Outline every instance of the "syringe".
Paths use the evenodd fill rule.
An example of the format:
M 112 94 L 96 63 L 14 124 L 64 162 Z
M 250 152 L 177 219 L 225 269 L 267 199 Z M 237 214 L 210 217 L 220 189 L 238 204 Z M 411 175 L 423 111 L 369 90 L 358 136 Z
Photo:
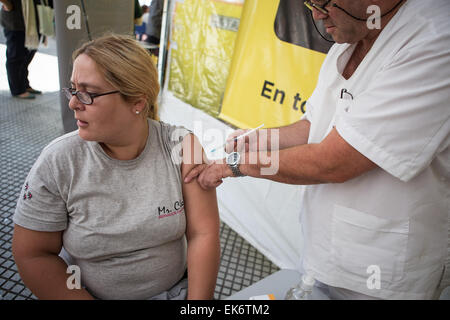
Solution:
M 265 124 L 261 124 L 261 125 L 242 134 L 232 139 L 235 141 L 235 142 L 241 138 L 246 136 L 263 127 L 264 125 Z M 226 146 L 228 142 L 230 142 L 231 141 L 226 141 L 224 144 L 218 147 L 214 148 L 210 151 L 211 153 L 216 151 L 217 150 Z

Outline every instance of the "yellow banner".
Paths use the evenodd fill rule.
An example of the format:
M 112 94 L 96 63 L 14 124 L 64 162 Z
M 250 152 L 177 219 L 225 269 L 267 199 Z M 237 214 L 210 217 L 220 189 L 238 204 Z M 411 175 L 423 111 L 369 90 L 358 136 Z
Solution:
M 176 97 L 209 114 L 214 117 L 218 116 L 232 59 L 235 41 L 242 11 L 242 0 L 185 0 L 183 1 L 176 1 L 173 16 L 173 26 L 171 40 L 170 72 L 168 88 Z
M 283 19 L 280 13 L 289 11 L 289 1 L 277 0 L 266 1 L 246 0 L 243 9 L 232 62 L 221 111 L 219 118 L 240 128 L 256 127 L 264 122 L 266 128 L 284 126 L 299 120 L 304 112 L 305 102 L 310 96 L 315 88 L 320 68 L 326 54 L 280 39 L 275 32 L 275 19 Z M 303 24 L 312 22 L 303 20 Z M 285 6 L 282 12 L 280 5 Z

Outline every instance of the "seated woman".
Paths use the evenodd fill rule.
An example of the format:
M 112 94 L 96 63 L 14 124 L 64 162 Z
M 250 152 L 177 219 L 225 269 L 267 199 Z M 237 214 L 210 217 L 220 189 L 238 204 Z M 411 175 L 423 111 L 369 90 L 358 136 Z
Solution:
M 40 299 L 209 299 L 213 298 L 220 257 L 219 229 L 219 217 L 215 190 L 206 192 L 196 183 L 183 184 L 183 178 L 195 164 L 203 161 L 203 150 L 196 137 L 187 130 L 158 121 L 156 103 L 159 88 L 156 69 L 149 54 L 134 40 L 124 36 L 110 35 L 86 43 L 73 54 L 74 62 L 70 88 L 63 88 L 80 129 L 56 139 L 43 150 L 27 177 L 14 216 L 13 256 L 24 284 Z M 72 289 L 69 265 L 77 265 L 81 278 L 81 289 Z

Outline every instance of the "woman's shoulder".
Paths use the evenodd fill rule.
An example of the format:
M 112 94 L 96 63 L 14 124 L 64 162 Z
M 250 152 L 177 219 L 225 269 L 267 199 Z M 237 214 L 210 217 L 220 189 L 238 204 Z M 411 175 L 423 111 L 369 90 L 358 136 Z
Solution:
M 182 126 L 170 124 L 165 122 L 151 119 L 149 119 L 149 126 L 153 127 L 160 137 L 163 143 L 172 144 L 177 144 L 181 142 L 186 135 L 192 133 L 192 131 Z
M 158 128 L 161 130 L 170 130 L 172 131 L 176 129 L 183 129 L 189 131 L 188 129 L 187 129 L 183 126 L 179 125 L 175 125 L 165 122 L 161 120 L 148 119 L 150 125 L 154 127 Z
M 68 156 L 75 151 L 79 151 L 79 149 L 87 146 L 87 142 L 80 138 L 78 134 L 78 130 L 65 134 L 57 138 L 52 141 L 43 149 L 41 153 L 41 157 L 51 158 Z
M 55 168 L 58 168 L 65 172 L 69 166 L 74 162 L 74 156 L 80 155 L 80 145 L 82 149 L 84 147 L 88 144 L 78 136 L 78 131 L 74 131 L 59 137 L 50 142 L 47 146 L 45 146 L 36 160 L 31 170 L 32 175 L 42 176 L 48 174 L 49 170 L 54 172 Z
M 162 152 L 162 156 L 168 161 L 170 161 L 178 166 L 182 164 L 183 158 L 183 151 L 182 153 L 183 145 L 183 141 L 186 136 L 192 133 L 191 131 L 182 126 L 174 125 L 163 122 L 164 121 L 149 120 L 150 133 L 149 134 L 150 139 L 152 139 L 150 143 L 154 145 L 159 147 Z

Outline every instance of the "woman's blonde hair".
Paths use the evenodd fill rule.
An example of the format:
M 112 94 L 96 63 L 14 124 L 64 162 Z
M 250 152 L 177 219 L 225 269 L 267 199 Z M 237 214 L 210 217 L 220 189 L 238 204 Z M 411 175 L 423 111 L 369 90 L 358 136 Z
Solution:
M 117 89 L 125 100 L 129 102 L 134 102 L 144 97 L 147 102 L 143 114 L 152 119 L 158 120 L 158 116 L 157 99 L 160 88 L 158 81 L 158 75 L 156 67 L 149 53 L 135 40 L 128 36 L 111 34 L 100 37 L 84 44 L 74 52 L 72 57 L 74 61 L 80 54 L 85 54 L 95 61 L 101 72 L 104 73 L 106 81 L 112 86 Z

